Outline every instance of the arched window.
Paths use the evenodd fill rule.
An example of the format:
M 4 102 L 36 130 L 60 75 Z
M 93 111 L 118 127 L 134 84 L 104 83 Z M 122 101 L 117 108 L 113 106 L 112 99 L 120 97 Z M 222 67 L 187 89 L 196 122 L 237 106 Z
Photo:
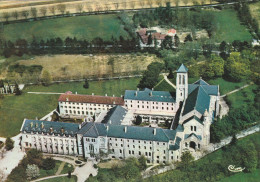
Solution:
M 191 131 L 193 131 L 193 126 L 191 126 Z
M 179 75 L 179 84 L 181 84 L 181 75 Z
M 185 84 L 185 75 L 183 75 L 183 84 Z
M 194 126 L 194 131 L 196 131 L 196 126 Z

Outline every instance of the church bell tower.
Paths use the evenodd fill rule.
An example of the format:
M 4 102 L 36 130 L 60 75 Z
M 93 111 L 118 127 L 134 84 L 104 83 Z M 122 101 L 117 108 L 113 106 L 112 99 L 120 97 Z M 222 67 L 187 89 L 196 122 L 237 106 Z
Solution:
M 177 73 L 176 82 L 176 103 L 183 102 L 188 96 L 188 69 L 182 64 L 176 72 Z

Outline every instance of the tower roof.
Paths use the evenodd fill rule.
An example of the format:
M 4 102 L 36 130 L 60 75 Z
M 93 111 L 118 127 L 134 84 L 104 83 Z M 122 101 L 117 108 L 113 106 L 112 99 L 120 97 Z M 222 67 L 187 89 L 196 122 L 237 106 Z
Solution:
M 183 63 L 176 72 L 179 73 L 187 73 L 188 71 L 188 69 Z

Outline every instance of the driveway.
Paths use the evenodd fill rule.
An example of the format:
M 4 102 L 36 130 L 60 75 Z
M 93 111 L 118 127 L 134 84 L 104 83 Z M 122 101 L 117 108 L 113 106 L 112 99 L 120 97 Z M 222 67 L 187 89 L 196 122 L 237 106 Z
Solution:
M 80 167 L 76 167 L 73 173 L 72 174 L 72 175 L 76 175 L 77 177 L 77 182 L 85 182 L 86 178 L 87 180 L 88 178 L 91 173 L 94 177 L 95 175 L 96 177 L 98 170 L 93 167 L 94 163 L 94 161 L 90 160 L 88 160 L 88 161 L 84 166 Z

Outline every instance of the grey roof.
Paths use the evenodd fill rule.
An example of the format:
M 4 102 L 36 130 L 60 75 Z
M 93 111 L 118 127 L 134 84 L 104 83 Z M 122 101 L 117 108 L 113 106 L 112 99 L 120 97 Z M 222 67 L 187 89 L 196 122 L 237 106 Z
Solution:
M 179 73 L 184 73 L 188 72 L 188 69 L 183 63 L 176 72 Z
M 45 134 L 49 133 L 51 134 L 58 135 L 75 136 L 79 129 L 79 124 L 73 123 L 59 122 L 49 121 L 31 120 L 27 120 L 29 119 L 25 120 L 23 125 L 21 129 L 21 132 L 32 133 L 30 132 L 36 133 L 36 132 Z M 52 132 L 51 130 L 52 127 Z
M 114 107 L 108 111 L 106 115 L 102 121 L 100 122 L 104 123 L 107 123 L 115 125 L 120 125 L 124 118 L 127 112 L 127 110 L 120 106 L 116 106 Z
M 201 135 L 197 135 L 194 133 L 190 133 L 192 134 L 185 134 L 184 139 L 191 138 L 189 137 L 194 136 L 200 140 L 202 140 L 202 139 Z
M 174 145 L 169 145 L 169 150 L 178 150 L 180 147 L 181 138 L 179 137 L 177 137 Z
M 184 124 L 192 120 L 193 119 L 194 119 L 203 125 L 203 121 L 202 121 L 196 116 L 191 116 L 191 117 L 185 120 L 184 120 L 183 124 Z
M 105 136 L 117 138 L 121 138 L 132 139 L 141 140 L 156 141 L 167 142 L 170 140 L 174 140 L 176 135 L 176 131 L 175 130 L 171 130 L 159 128 L 144 127 L 132 126 L 116 125 L 112 125 L 100 123 L 94 123 L 90 122 L 88 123 L 87 123 L 82 127 L 78 133 L 83 135 L 85 137 L 92 137 L 96 138 L 98 136 Z M 156 129 L 156 134 L 154 134 L 154 129 Z M 126 133 L 125 131 L 126 128 Z
M 209 110 L 210 101 L 210 97 L 207 93 L 203 88 L 204 87 L 198 87 L 192 91 L 188 96 L 185 103 L 184 109 L 182 115 L 184 115 L 190 112 L 195 109 L 196 110 L 202 114 L 204 114 L 204 113 L 206 109 Z
M 193 83 L 193 84 L 204 85 L 209 85 L 207 82 L 200 78 L 200 79 Z
M 141 91 L 131 90 L 126 90 L 125 93 L 124 99 L 133 100 L 149 101 L 162 102 L 175 102 L 175 100 L 170 93 L 171 92 L 163 91 L 152 91 L 151 89 L 145 88 L 145 89 Z

